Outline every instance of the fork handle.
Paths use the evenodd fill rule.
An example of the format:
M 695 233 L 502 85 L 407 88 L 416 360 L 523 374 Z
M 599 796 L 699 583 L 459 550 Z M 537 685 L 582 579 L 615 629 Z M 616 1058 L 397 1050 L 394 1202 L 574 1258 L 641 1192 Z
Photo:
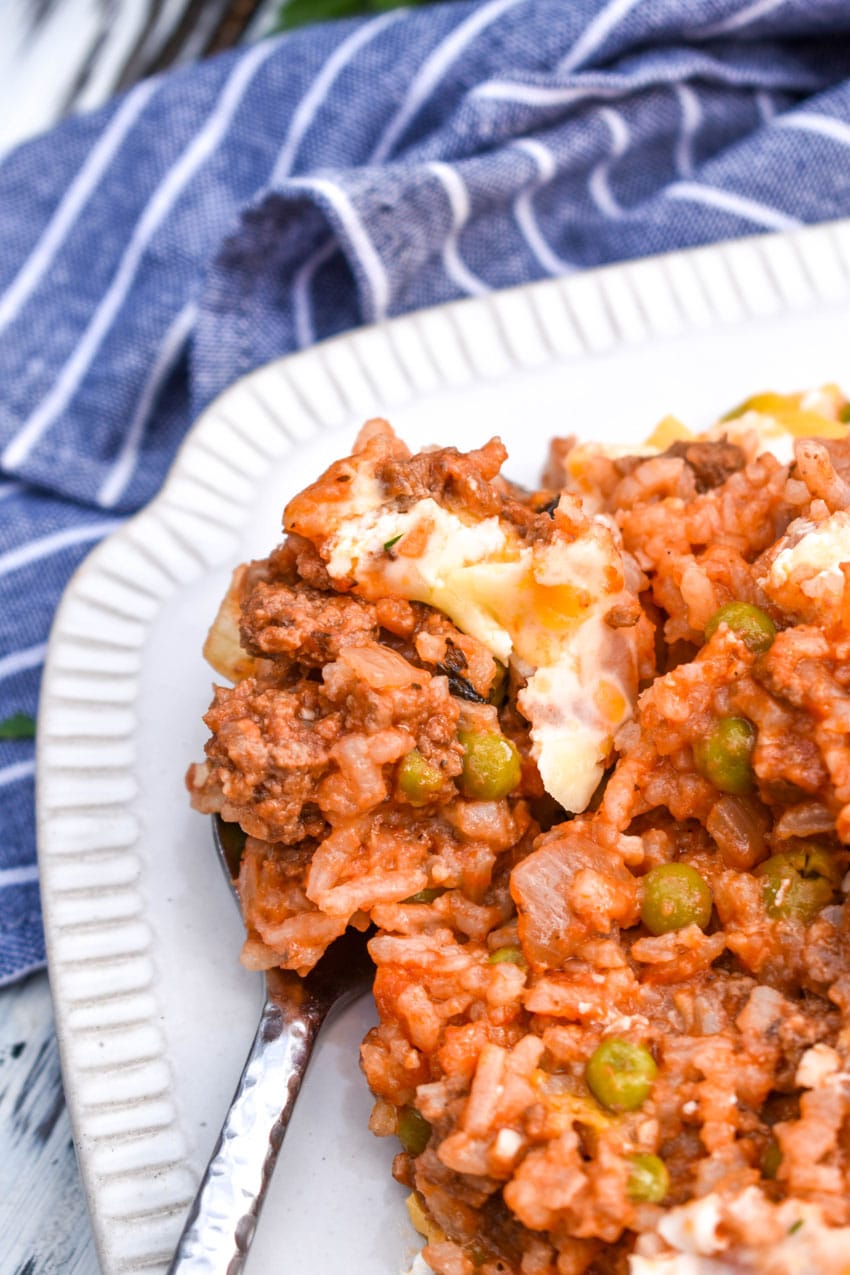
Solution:
M 267 977 L 268 992 L 257 1031 L 215 1149 L 197 1193 L 169 1269 L 169 1275 L 236 1275 L 242 1268 L 315 1039 L 332 1002 L 306 993 L 302 982 L 272 970 Z

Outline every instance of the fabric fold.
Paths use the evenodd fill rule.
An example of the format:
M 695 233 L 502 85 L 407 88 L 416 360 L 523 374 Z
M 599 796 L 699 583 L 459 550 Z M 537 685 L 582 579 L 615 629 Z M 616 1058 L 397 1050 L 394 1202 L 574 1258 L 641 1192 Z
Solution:
M 71 120 L 0 160 L 0 705 L 0 716 L 36 712 L 40 663 L 52 614 L 70 573 L 95 541 L 155 494 L 191 421 L 216 395 L 253 367 L 359 325 L 458 298 L 623 259 L 850 214 L 850 184 L 845 179 L 850 133 L 850 13 L 844 0 L 651 0 L 456 0 L 308 29 L 247 47 L 140 85 L 91 116 Z M 0 741 L 5 846 L 0 858 L 0 983 L 43 961 L 33 880 L 19 875 L 34 870 L 31 740 Z

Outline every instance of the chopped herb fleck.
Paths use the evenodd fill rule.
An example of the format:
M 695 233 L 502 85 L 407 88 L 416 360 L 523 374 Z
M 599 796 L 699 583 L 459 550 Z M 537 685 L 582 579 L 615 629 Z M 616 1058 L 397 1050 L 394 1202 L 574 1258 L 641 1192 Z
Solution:
M 384 543 L 384 551 L 388 551 L 396 544 L 400 541 L 404 533 L 399 533 Z
M 26 714 L 18 712 L 0 722 L 0 739 L 8 740 L 25 739 L 32 739 L 35 735 L 36 724 L 34 718 Z
M 469 702 L 484 704 L 488 702 L 486 698 L 478 693 L 467 679 L 444 663 L 437 663 L 436 668 L 439 673 L 448 677 L 450 693 Z
M 445 892 L 444 888 L 425 888 L 402 901 L 404 905 L 417 904 L 429 904 Z
M 276 23 L 272 33 L 279 31 L 294 29 L 308 24 L 384 11 L 398 6 L 402 0 L 282 0 L 277 13 Z M 405 0 L 406 5 L 422 3 L 426 0 Z
M 804 1219 L 801 1218 L 795 1221 L 788 1229 L 788 1234 L 792 1235 L 796 1233 L 801 1229 L 804 1224 Z

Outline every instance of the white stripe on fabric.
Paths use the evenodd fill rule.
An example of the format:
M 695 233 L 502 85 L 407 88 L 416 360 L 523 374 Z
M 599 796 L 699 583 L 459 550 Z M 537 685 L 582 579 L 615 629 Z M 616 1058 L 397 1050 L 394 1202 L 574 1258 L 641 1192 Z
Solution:
M 587 61 L 588 57 L 600 47 L 611 31 L 635 6 L 640 0 L 612 0 L 587 26 L 575 42 L 569 52 L 558 65 L 559 72 L 571 72 Z
M 41 281 L 80 213 L 97 188 L 118 149 L 161 81 L 154 79 L 138 85 L 131 91 L 93 147 L 53 213 L 35 246 L 0 299 L 0 333 L 6 328 Z
M 470 98 L 485 99 L 543 108 L 566 106 L 581 100 L 614 99 L 633 96 L 637 89 L 633 83 L 604 84 L 600 82 L 578 85 L 558 86 L 522 84 L 504 80 L 490 80 L 470 90 Z M 671 72 L 658 75 L 648 82 L 650 86 L 665 85 L 676 81 L 676 73 Z M 640 89 L 646 88 L 647 84 L 640 84 Z
M 758 90 L 755 95 L 756 106 L 760 117 L 764 124 L 770 123 L 776 115 L 777 107 L 770 93 L 765 90 Z
M 688 32 L 688 37 L 707 38 L 737 30 L 749 25 L 764 16 L 784 6 L 787 0 L 756 0 L 753 4 L 715 23 L 706 26 L 693 29 Z
M 44 433 L 71 401 L 123 304 L 148 245 L 181 194 L 203 163 L 214 153 L 254 76 L 278 46 L 272 40 L 258 45 L 237 62 L 215 107 L 200 130 L 162 180 L 137 224 L 117 270 L 79 342 L 60 372 L 52 388 L 3 452 L 0 462 L 6 469 L 19 465 Z
M 0 870 L 0 889 L 11 886 L 34 883 L 38 880 L 38 866 L 34 864 Z
M 775 123 L 780 127 L 791 128 L 820 135 L 846 146 L 850 146 L 850 124 L 833 117 L 811 112 L 800 111 L 780 118 Z
M 611 191 L 609 181 L 612 165 L 627 152 L 630 140 L 629 130 L 621 114 L 612 108 L 604 107 L 598 113 L 600 118 L 604 121 L 611 135 L 611 155 L 599 162 L 592 171 L 588 184 L 589 193 L 599 210 L 609 217 L 616 218 L 623 216 L 624 209 Z
M 330 239 L 311 255 L 297 273 L 293 282 L 293 302 L 295 337 L 298 348 L 305 349 L 315 341 L 310 302 L 310 291 L 315 274 L 322 265 L 333 256 L 338 249 L 338 245 L 335 239 Z
M 370 292 L 369 321 L 378 322 L 385 316 L 390 297 L 389 279 L 381 259 L 370 238 L 357 211 L 346 193 L 329 179 L 320 177 L 298 177 L 291 180 L 291 186 L 312 190 L 324 196 L 331 205 L 339 218 L 366 277 Z
M 437 177 L 448 199 L 452 215 L 452 228 L 445 241 L 442 254 L 444 267 L 449 278 L 463 291 L 472 295 L 482 295 L 490 290 L 489 286 L 469 269 L 463 261 L 459 249 L 458 238 L 470 216 L 470 205 L 467 187 L 457 170 L 444 162 L 435 161 L 427 165 L 429 171 Z
M 567 105 L 583 97 L 597 94 L 602 97 L 620 96 L 626 91 L 622 88 L 583 87 L 567 86 L 563 87 L 520 84 L 499 80 L 492 80 L 477 86 L 471 90 L 470 97 L 508 102 L 537 107 L 543 107 Z
M 122 520 L 110 520 L 96 525 L 89 524 L 82 527 L 70 528 L 36 539 L 0 555 L 0 576 L 7 575 L 13 571 L 72 546 L 101 538 L 122 525 Z
M 438 44 L 420 68 L 398 110 L 387 126 L 369 157 L 369 163 L 378 164 L 385 160 L 395 143 L 424 104 L 452 63 L 472 40 L 504 11 L 523 0 L 493 0 L 490 4 L 482 6 Z M 293 304 L 295 336 L 299 348 L 306 348 L 315 341 L 315 330 L 312 317 L 310 292 L 316 272 L 333 254 L 338 246 L 334 240 L 318 248 L 302 266 L 293 283 Z
M 558 275 L 569 273 L 575 269 L 574 265 L 556 254 L 545 239 L 540 229 L 533 206 L 534 195 L 556 175 L 557 167 L 554 157 L 549 149 L 537 139 L 523 138 L 514 143 L 515 147 L 530 156 L 538 171 L 538 179 L 532 188 L 522 191 L 514 203 L 513 213 L 522 234 L 538 262 L 549 274 Z
M 386 160 L 395 144 L 431 95 L 442 77 L 470 42 L 508 9 L 526 0 L 491 0 L 475 11 L 438 44 L 422 65 L 412 82 L 404 99 L 379 140 L 371 157 L 371 163 L 379 164 Z
M 136 466 L 145 424 L 159 392 L 178 359 L 197 318 L 198 308 L 196 302 L 189 302 L 178 313 L 168 328 L 139 397 L 119 454 L 99 490 L 96 498 L 101 507 L 110 508 L 122 496 Z
M 46 642 L 13 652 L 0 659 L 0 680 L 20 672 L 41 666 L 45 658 L 47 647 Z
M 744 196 L 692 182 L 677 182 L 670 186 L 663 192 L 667 197 L 712 207 L 729 213 L 768 229 L 784 230 L 798 228 L 802 223 L 798 220 L 770 206 Z
M 0 787 L 7 786 L 19 780 L 32 777 L 35 771 L 35 763 L 33 758 L 28 760 L 14 763 L 0 769 Z
M 689 85 L 678 84 L 673 87 L 681 110 L 681 129 L 674 149 L 674 161 L 676 170 L 680 177 L 686 178 L 692 176 L 694 169 L 693 144 L 696 133 L 702 121 L 702 109 L 697 94 Z
M 335 48 L 299 103 L 293 115 L 285 141 L 274 167 L 270 181 L 272 185 L 278 184 L 289 175 L 304 137 L 335 80 L 360 50 L 388 26 L 408 14 L 406 10 L 396 10 L 387 13 L 365 25 L 361 26 Z
M 469 97 L 475 99 L 483 99 L 546 109 L 570 105 L 575 102 L 586 100 L 608 100 L 634 96 L 636 92 L 659 86 L 678 85 L 682 71 L 679 67 L 661 67 L 650 76 L 637 81 L 618 79 L 609 84 L 589 75 L 585 83 L 560 86 L 518 83 L 514 81 L 497 79 L 486 81 L 470 90 Z

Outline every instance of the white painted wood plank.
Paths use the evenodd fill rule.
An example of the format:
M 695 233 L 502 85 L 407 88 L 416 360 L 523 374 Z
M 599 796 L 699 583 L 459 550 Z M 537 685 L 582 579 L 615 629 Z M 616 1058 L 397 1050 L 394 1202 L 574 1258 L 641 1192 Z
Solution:
M 51 1003 L 46 974 L 35 974 L 15 986 L 0 989 L 0 1234 L 2 1241 L 0 1268 L 4 1275 L 98 1275 L 98 1265 L 64 1100 Z

